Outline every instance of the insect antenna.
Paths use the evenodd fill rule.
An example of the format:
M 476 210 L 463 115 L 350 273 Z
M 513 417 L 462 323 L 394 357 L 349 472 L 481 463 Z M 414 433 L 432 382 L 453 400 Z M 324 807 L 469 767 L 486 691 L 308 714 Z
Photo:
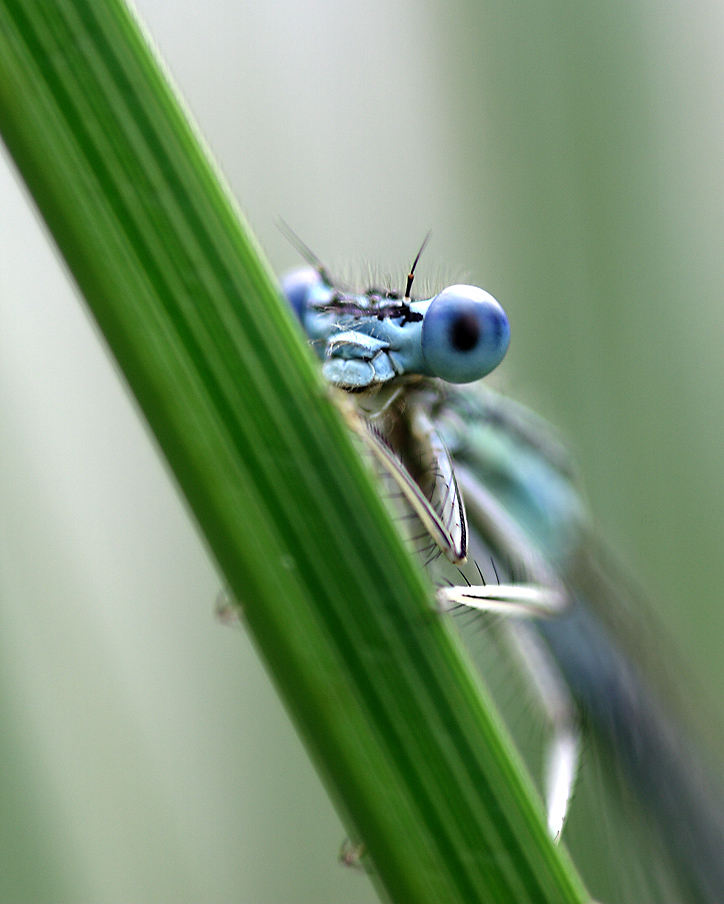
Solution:
M 277 223 L 278 228 L 294 248 L 299 252 L 300 256 L 316 270 L 324 282 L 329 286 L 333 288 L 337 288 L 335 281 L 326 267 L 314 253 L 300 238 L 283 219 L 278 218 Z
M 423 252 L 431 238 L 432 230 L 430 230 L 426 236 L 415 258 L 409 273 L 408 272 L 405 291 L 403 300 L 409 300 L 412 285 L 414 278 L 415 269 Z

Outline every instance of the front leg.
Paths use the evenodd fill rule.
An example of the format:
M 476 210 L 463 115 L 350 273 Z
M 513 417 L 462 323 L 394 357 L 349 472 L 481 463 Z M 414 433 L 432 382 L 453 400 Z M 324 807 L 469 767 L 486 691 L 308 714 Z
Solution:
M 575 701 L 556 664 L 534 626 L 535 619 L 560 616 L 571 607 L 570 597 L 557 575 L 487 488 L 464 466 L 457 465 L 456 472 L 472 527 L 498 555 L 511 561 L 514 573 L 522 575 L 524 583 L 494 583 L 440 588 L 437 593 L 438 605 L 447 610 L 464 607 L 505 616 L 500 627 L 507 644 L 516 659 L 551 730 L 551 736 L 547 746 L 543 779 L 548 828 L 553 838 L 558 841 L 563 829 L 579 768 L 581 747 L 580 719 Z
M 562 614 L 568 607 L 568 597 L 559 589 L 526 584 L 490 584 L 486 585 L 458 586 L 439 588 L 435 596 L 441 611 L 450 611 L 463 607 L 507 617 L 527 619 L 549 617 Z
M 506 643 L 519 664 L 536 701 L 550 728 L 551 735 L 546 747 L 543 779 L 548 827 L 551 835 L 557 842 L 563 830 L 579 771 L 582 741 L 579 711 L 570 691 L 549 651 L 531 623 L 507 621 L 502 625 Z

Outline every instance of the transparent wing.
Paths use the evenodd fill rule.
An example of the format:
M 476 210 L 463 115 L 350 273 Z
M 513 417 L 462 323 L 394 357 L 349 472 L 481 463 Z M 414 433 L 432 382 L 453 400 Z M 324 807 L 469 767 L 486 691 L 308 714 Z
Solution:
M 474 582 L 476 556 L 493 559 L 502 580 L 515 580 L 517 563 L 539 559 L 562 580 L 574 604 L 564 616 L 531 623 L 578 706 L 586 734 L 579 788 L 574 798 L 564 838 L 596 899 L 612 904 L 616 901 L 724 902 L 724 809 L 718 783 L 707 772 L 674 706 L 661 695 L 661 682 L 653 690 L 633 655 L 645 632 L 621 628 L 631 622 L 631 607 L 619 607 L 614 616 L 599 617 L 616 595 L 616 568 L 597 551 L 570 469 L 555 442 L 542 435 L 539 421 L 529 427 L 520 408 L 513 408 L 509 421 L 500 399 L 476 394 L 450 392 L 435 421 L 467 476 L 460 482 L 469 512 L 471 561 L 464 574 Z M 479 649 L 478 661 L 534 774 L 540 776 L 546 741 L 537 728 L 532 704 L 522 712 L 519 701 L 526 699 L 518 678 L 511 678 L 515 656 L 506 656 L 507 670 L 500 658 L 510 648 L 509 625 L 488 620 L 471 644 Z M 496 503 L 519 534 L 506 532 L 473 500 L 476 482 Z

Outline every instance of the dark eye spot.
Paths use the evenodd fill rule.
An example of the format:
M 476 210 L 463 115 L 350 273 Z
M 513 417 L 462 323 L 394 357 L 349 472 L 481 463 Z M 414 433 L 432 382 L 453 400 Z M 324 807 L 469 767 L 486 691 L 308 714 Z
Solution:
M 480 335 L 480 324 L 478 319 L 473 312 L 467 312 L 457 316 L 451 326 L 450 335 L 451 346 L 457 351 L 462 352 L 469 352 L 477 345 Z

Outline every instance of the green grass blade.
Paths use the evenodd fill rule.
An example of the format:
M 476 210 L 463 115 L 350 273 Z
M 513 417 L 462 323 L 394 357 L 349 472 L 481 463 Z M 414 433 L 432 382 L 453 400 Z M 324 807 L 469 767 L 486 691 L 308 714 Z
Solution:
M 242 602 L 250 631 L 351 832 L 365 840 L 376 867 L 375 882 L 397 902 L 578 902 L 586 897 L 567 861 L 548 839 L 535 798 L 445 622 L 430 613 L 429 590 L 410 561 L 346 433 L 272 278 L 130 13 L 114 0 L 0 0 L 0 130 L 155 435 L 234 594 Z

